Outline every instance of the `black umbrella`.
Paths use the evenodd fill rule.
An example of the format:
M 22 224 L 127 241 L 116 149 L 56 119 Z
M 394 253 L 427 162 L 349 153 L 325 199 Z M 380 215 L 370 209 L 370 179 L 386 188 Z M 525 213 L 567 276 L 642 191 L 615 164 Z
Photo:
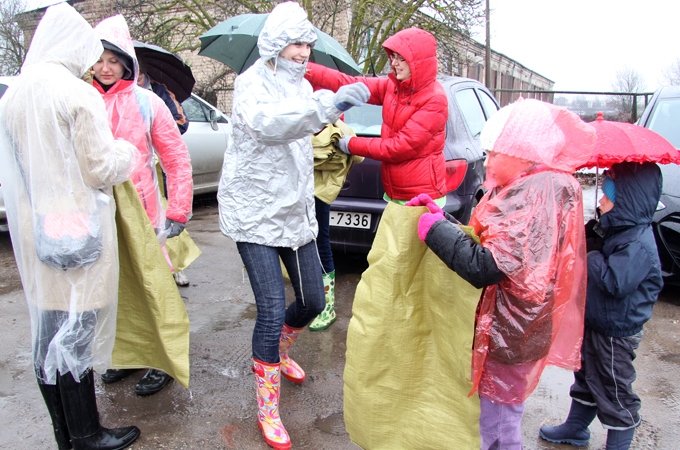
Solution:
M 186 64 L 176 55 L 156 45 L 137 41 L 133 41 L 136 55 L 142 71 L 146 73 L 155 81 L 164 84 L 175 96 L 179 102 L 186 100 L 190 95 L 195 84 L 195 80 L 190 67 Z

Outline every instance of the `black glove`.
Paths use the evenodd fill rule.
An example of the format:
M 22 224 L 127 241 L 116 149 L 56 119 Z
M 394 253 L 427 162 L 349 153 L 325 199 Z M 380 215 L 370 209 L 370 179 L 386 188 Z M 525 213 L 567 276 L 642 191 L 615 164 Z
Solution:
M 590 219 L 585 225 L 585 233 L 586 239 L 592 238 L 597 236 L 598 238 L 599 236 L 600 235 L 595 232 L 595 228 L 598 224 L 598 221 L 595 219 Z
M 601 251 L 603 246 L 603 237 L 604 233 L 602 231 L 600 227 L 599 221 L 595 219 L 590 219 L 585 225 L 586 247 L 587 253 L 594 250 Z
M 596 236 L 597 237 L 587 238 L 586 241 L 586 248 L 587 252 L 596 251 L 601 251 L 603 246 L 603 242 L 604 242 L 603 238 Z
M 182 223 L 175 221 L 171 219 L 166 219 L 165 228 L 166 233 L 167 231 L 167 238 L 177 237 L 184 229 L 186 225 Z

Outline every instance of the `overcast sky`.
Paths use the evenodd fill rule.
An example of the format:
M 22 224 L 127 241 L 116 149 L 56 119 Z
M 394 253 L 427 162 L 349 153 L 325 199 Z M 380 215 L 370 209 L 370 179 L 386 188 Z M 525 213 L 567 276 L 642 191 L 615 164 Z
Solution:
M 664 84 L 664 73 L 671 64 L 680 58 L 680 1 L 676 0 L 490 0 L 491 16 L 491 47 L 536 72 L 554 81 L 556 90 L 611 91 L 618 71 L 628 68 L 636 70 L 641 76 L 646 90 L 651 91 Z M 482 27 L 474 36 L 484 44 L 486 31 Z

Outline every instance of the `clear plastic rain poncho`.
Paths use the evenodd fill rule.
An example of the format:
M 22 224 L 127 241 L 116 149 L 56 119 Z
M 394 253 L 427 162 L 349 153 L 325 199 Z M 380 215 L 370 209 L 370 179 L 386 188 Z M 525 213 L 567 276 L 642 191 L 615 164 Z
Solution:
M 176 122 L 163 100 L 151 91 L 138 86 L 136 82 L 139 72 L 139 66 L 127 24 L 123 16 L 117 15 L 101 21 L 95 28 L 99 38 L 117 46 L 120 50 L 132 58 L 134 64 L 132 80 L 121 79 L 106 90 L 95 78 L 94 85 L 102 94 L 105 102 L 114 136 L 132 142 L 137 148 L 140 156 L 131 178 L 149 218 L 157 233 L 165 229 L 165 217 L 185 224 L 190 219 L 192 212 L 193 186 L 192 169 L 188 150 L 177 128 Z M 155 152 L 166 175 L 168 206 L 164 209 L 159 188 L 154 153 Z
M 521 100 L 502 109 L 489 120 L 482 133 L 482 147 L 489 151 L 486 186 L 490 189 L 476 208 L 470 222 L 484 247 L 489 248 L 499 269 L 507 276 L 504 280 L 485 289 L 477 313 L 473 354 L 473 392 L 478 389 L 479 394 L 501 403 L 521 403 L 533 392 L 545 366 L 549 364 L 572 370 L 579 369 L 585 303 L 586 259 L 581 185 L 571 174 L 591 155 L 595 137 L 593 128 L 568 110 L 535 100 Z
M 91 26 L 69 5 L 63 3 L 48 8 L 35 33 L 20 74 L 12 83 L 0 103 L 0 176 L 14 251 L 30 313 L 36 377 L 43 383 L 54 384 L 58 374 L 70 373 L 77 379 L 91 367 L 101 371 L 109 366 L 115 334 L 118 281 L 117 239 L 114 220 L 115 208 L 110 186 L 125 181 L 130 175 L 135 151 L 132 145 L 124 141 L 114 141 L 101 97 L 93 87 L 80 79 L 101 55 L 102 47 Z

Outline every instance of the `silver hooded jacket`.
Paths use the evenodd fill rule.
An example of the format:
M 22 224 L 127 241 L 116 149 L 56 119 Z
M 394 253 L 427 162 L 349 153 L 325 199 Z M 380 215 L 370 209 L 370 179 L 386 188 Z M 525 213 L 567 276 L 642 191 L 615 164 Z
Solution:
M 294 2 L 286 2 L 276 6 L 267 19 L 257 41 L 261 59 L 236 78 L 232 114 L 232 139 L 226 150 L 218 194 L 221 232 L 238 242 L 247 242 L 271 246 L 297 248 L 316 238 L 319 226 L 315 220 L 312 135 L 329 123 L 335 122 L 341 114 L 333 102 L 334 93 L 326 90 L 312 92 L 312 87 L 304 77 L 306 66 L 278 57 L 279 53 L 290 43 L 314 43 L 316 34 L 303 9 Z

